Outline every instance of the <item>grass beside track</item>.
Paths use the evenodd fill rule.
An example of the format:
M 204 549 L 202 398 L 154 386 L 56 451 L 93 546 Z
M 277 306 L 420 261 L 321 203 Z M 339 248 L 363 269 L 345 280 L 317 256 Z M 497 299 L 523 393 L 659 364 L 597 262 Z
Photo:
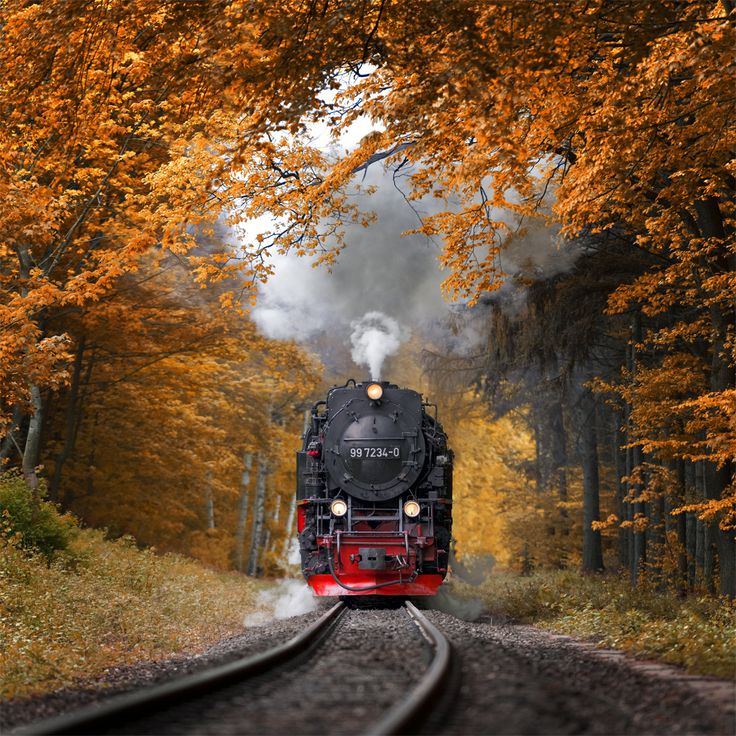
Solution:
M 508 573 L 493 574 L 481 586 L 473 587 L 460 583 L 454 588 L 462 595 L 481 597 L 490 612 L 561 633 L 593 641 L 603 647 L 619 648 L 635 654 L 682 666 L 690 672 L 734 679 L 736 674 L 736 604 L 706 594 L 681 598 L 671 593 L 642 589 L 633 590 L 626 579 L 616 576 L 585 576 L 571 570 L 537 573 L 524 577 Z
M 0 699 L 5 699 L 51 691 L 85 677 L 101 675 L 108 667 L 162 658 L 185 652 L 193 653 L 220 638 L 242 629 L 243 615 L 254 608 L 257 584 L 241 575 L 214 572 L 193 561 L 173 555 L 159 555 L 136 547 L 131 539 L 107 541 L 98 530 L 76 530 L 67 548 L 50 561 L 40 553 L 23 549 L 15 538 L 0 535 Z

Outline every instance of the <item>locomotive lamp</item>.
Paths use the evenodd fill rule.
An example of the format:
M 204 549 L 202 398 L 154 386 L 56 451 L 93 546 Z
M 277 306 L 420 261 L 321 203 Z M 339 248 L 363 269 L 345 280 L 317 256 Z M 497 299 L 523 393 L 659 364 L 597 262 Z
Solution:
M 420 507 L 419 503 L 413 500 L 410 500 L 405 503 L 403 508 L 405 514 L 409 517 L 413 518 L 418 516 L 420 512 Z
M 381 385 L 377 383 L 372 383 L 367 387 L 366 391 L 367 395 L 371 400 L 376 401 L 382 397 L 383 393 L 383 389 Z
M 346 502 L 342 499 L 335 499 L 332 503 L 330 507 L 331 511 L 334 516 L 341 517 L 345 515 L 347 511 L 347 506 Z

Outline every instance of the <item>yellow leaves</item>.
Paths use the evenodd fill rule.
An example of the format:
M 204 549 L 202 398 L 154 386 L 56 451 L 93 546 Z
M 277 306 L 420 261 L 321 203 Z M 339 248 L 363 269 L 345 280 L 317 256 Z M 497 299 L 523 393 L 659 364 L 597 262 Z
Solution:
M 650 525 L 650 520 L 645 514 L 636 512 L 633 521 L 625 520 L 620 523 L 620 528 L 625 529 L 630 529 L 637 533 L 644 533 Z M 593 522 L 593 529 L 595 526 L 596 522 Z
M 592 529 L 598 531 L 606 531 L 615 527 L 625 527 L 625 525 L 631 525 L 631 522 L 627 522 L 625 521 L 619 524 L 619 517 L 615 514 L 609 514 L 605 521 L 594 521 L 590 524 Z
M 523 424 L 509 417 L 494 421 L 484 418 L 481 411 L 471 409 L 473 397 L 469 394 L 463 397 L 463 406 L 446 407 L 445 414 L 449 411 L 453 414 L 444 424 L 456 453 L 454 473 L 454 534 L 459 555 L 472 557 L 492 554 L 500 563 L 510 564 L 514 553 L 514 543 L 509 538 L 515 522 L 516 508 L 508 509 L 511 498 L 523 497 L 527 481 L 519 472 L 519 466 L 533 457 L 533 442 Z
M 699 519 L 705 522 L 711 522 L 718 521 L 719 527 L 725 531 L 731 531 L 736 530 L 736 493 L 730 491 L 721 499 L 713 499 L 698 503 L 682 505 L 672 511 L 674 515 L 685 513 L 695 513 Z

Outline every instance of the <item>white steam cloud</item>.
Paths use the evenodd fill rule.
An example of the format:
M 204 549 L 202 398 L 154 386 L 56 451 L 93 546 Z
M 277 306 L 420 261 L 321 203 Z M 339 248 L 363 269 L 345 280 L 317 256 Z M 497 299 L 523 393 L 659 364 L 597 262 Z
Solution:
M 248 628 L 267 624 L 276 619 L 282 619 L 300 615 L 316 610 L 317 605 L 310 588 L 305 582 L 293 579 L 285 579 L 278 582 L 276 586 L 270 589 L 260 592 L 257 599 L 257 610 L 247 615 L 242 623 Z
M 355 363 L 369 368 L 372 380 L 380 380 L 382 366 L 385 358 L 396 353 L 402 342 L 400 326 L 397 321 L 377 311 L 371 311 L 359 319 L 351 322 L 352 333 L 350 339 L 353 347 L 351 355 Z
M 482 303 L 492 302 L 513 313 L 524 301 L 528 280 L 547 278 L 570 269 L 580 254 L 579 249 L 566 242 L 560 244 L 555 229 L 540 225 L 529 227 L 524 235 L 517 235 L 499 255 L 497 267 L 507 275 L 502 287 L 486 296 L 475 309 L 462 304 L 449 304 L 442 298 L 440 286 L 444 276 L 438 260 L 441 244 L 416 233 L 401 237 L 401 233 L 417 227 L 420 217 L 431 215 L 454 205 L 429 196 L 408 205 L 396 188 L 392 173 L 375 164 L 365 174 L 361 184 L 376 187 L 374 195 L 356 195 L 365 209 L 375 211 L 378 219 L 367 228 L 357 224 L 346 225 L 346 247 L 330 270 L 313 267 L 315 257 L 300 257 L 291 252 L 272 254 L 273 275 L 261 286 L 252 316 L 262 334 L 274 339 L 297 340 L 318 353 L 327 367 L 343 372 L 346 368 L 341 358 L 334 357 L 336 344 L 352 347 L 354 360 L 369 367 L 374 376 L 381 373 L 381 358 L 374 372 L 369 356 L 370 347 L 363 345 L 364 335 L 348 343 L 352 326 L 377 310 L 394 317 L 399 316 L 404 329 L 438 348 L 465 355 L 472 354 L 481 346 L 487 312 Z M 509 213 L 497 212 L 493 217 L 510 219 Z M 408 189 L 408 182 L 398 179 L 398 185 Z M 396 348 L 390 348 L 383 357 L 389 357 Z

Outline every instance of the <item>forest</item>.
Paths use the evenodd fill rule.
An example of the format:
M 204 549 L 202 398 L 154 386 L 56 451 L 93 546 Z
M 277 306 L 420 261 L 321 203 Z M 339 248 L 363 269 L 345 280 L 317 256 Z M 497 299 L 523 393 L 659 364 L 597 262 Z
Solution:
M 139 544 L 190 555 L 212 566 L 257 575 L 284 572 L 293 528 L 293 460 L 306 412 L 329 384 L 347 378 L 322 366 L 319 343 L 275 339 L 260 332 L 250 315 L 280 253 L 313 259 L 317 268 L 330 270 L 350 248 L 349 227 L 370 225 L 375 217 L 353 195 L 369 167 L 403 175 L 407 205 L 418 212 L 413 234 L 439 242 L 445 299 L 457 306 L 457 329 L 471 316 L 479 335 L 472 351 L 414 338 L 393 361 L 391 379 L 414 383 L 439 404 L 457 454 L 456 547 L 460 559 L 489 556 L 516 571 L 571 567 L 590 573 L 619 569 L 634 584 L 687 593 L 736 595 L 736 161 L 736 13 L 732 0 L 543 0 L 537 3 L 404 0 L 247 0 L 113 0 L 46 3 L 6 0 L 0 7 L 0 101 L 0 452 L 4 483 L 23 488 L 34 508 L 48 500 L 113 537 L 131 534 Z M 544 269 L 531 257 L 508 268 L 508 255 L 541 234 L 554 246 Z M 314 145 L 313 126 L 324 126 L 334 141 L 362 120 L 371 128 L 353 148 Z M 429 215 L 419 205 L 428 199 L 437 203 Z

